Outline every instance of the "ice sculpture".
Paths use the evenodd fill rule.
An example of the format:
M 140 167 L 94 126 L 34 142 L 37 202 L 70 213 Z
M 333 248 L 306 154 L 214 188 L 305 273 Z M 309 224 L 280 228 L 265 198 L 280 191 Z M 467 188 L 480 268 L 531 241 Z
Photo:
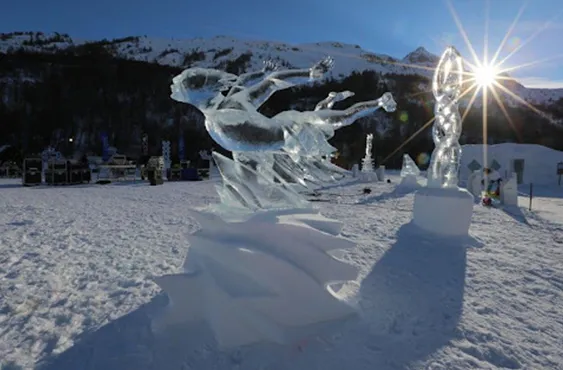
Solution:
M 435 147 L 431 157 L 428 173 L 428 187 L 457 187 L 461 148 L 459 141 L 462 129 L 462 123 L 458 107 L 458 102 L 463 82 L 463 61 L 458 51 L 454 47 L 449 47 L 442 56 L 435 71 L 433 78 L 432 90 L 436 101 L 434 110 L 435 120 L 432 130 L 432 135 Z
M 402 187 L 411 188 L 415 188 L 419 186 L 418 180 L 417 178 L 420 174 L 420 170 L 412 158 L 408 154 L 404 154 L 403 159 L 402 168 L 400 173 L 401 181 L 399 185 Z
M 463 65 L 461 55 L 454 47 L 448 47 L 442 56 L 435 70 L 432 87 L 435 98 L 435 122 L 432 132 L 435 145 L 428 171 L 428 180 L 427 187 L 418 191 L 415 195 L 413 211 L 413 223 L 423 229 L 433 233 L 450 236 L 462 236 L 467 235 L 471 221 L 473 206 L 473 196 L 465 189 L 458 188 L 458 173 L 461 150 L 458 140 L 461 134 L 462 124 L 458 108 L 458 100 L 460 95 L 462 84 Z
M 413 159 L 407 154 L 403 154 L 403 159 L 402 168 L 400 174 L 401 177 L 405 177 L 411 175 L 416 177 L 420 175 L 420 170 Z
M 366 142 L 365 155 L 363 159 L 362 160 L 362 166 L 361 171 L 363 172 L 367 172 L 371 173 L 374 172 L 372 156 L 372 150 L 373 134 L 369 134 L 367 135 L 366 136 Z
M 222 203 L 192 213 L 203 228 L 190 237 L 190 247 L 181 273 L 159 277 L 154 280 L 171 297 L 167 311 L 153 322 L 155 328 L 188 321 L 203 320 L 208 322 L 220 347 L 230 347 L 261 341 L 288 343 L 292 329 L 306 327 L 312 324 L 340 318 L 355 313 L 354 309 L 344 301 L 335 288 L 357 277 L 358 269 L 333 257 L 333 250 L 353 248 L 354 243 L 339 236 L 342 226 L 340 222 L 323 217 L 291 186 L 290 181 L 306 187 L 308 181 L 325 181 L 345 172 L 321 158 L 336 151 L 327 141 L 335 131 L 380 108 L 392 112 L 396 105 L 389 92 L 376 100 L 358 103 L 345 110 L 332 110 L 333 104 L 354 95 L 348 91 L 333 93 L 317 104 L 315 110 L 306 112 L 286 111 L 269 118 L 259 113 L 258 108 L 277 90 L 320 77 L 332 67 L 332 59 L 326 58 L 309 69 L 278 71 L 272 63 L 265 63 L 263 70 L 238 76 L 215 70 L 192 68 L 175 77 L 171 87 L 173 99 L 195 105 L 205 114 L 206 129 L 215 141 L 234 155 L 232 160 L 216 152 L 211 153 L 222 178 L 222 185 L 216 187 Z
M 325 58 L 308 69 L 299 69 L 278 71 L 272 63 L 267 62 L 262 70 L 237 76 L 219 70 L 196 68 L 187 69 L 173 79 L 171 90 L 173 99 L 192 104 L 199 108 L 205 116 L 206 129 L 214 140 L 224 148 L 233 152 L 234 162 L 226 158 L 216 161 L 221 173 L 229 173 L 229 181 L 224 182 L 226 188 L 221 190 L 222 199 L 228 200 L 230 210 L 237 202 L 241 208 L 262 209 L 266 203 L 277 207 L 282 203 L 270 200 L 258 201 L 255 193 L 268 194 L 255 188 L 258 183 L 269 183 L 272 188 L 285 188 L 279 191 L 272 191 L 269 197 L 278 200 L 280 192 L 286 193 L 285 201 L 293 197 L 293 201 L 285 204 L 292 206 L 302 202 L 296 199 L 301 197 L 288 183 L 320 182 L 334 180 L 336 174 L 342 175 L 342 171 L 332 164 L 322 161 L 321 156 L 332 153 L 335 149 L 327 142 L 334 134 L 334 130 L 348 125 L 380 108 L 390 111 L 395 110 L 396 104 L 391 94 L 386 92 L 380 99 L 358 103 L 344 110 L 331 110 L 333 104 L 353 95 L 350 91 L 332 93 L 317 105 L 315 111 L 284 111 L 269 119 L 258 112 L 259 107 L 276 91 L 318 78 L 331 69 L 333 62 L 331 58 Z

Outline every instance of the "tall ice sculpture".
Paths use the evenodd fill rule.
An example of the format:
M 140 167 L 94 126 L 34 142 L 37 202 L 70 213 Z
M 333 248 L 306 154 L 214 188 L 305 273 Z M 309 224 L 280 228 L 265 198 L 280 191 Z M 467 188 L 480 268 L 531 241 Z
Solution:
M 432 154 L 428 171 L 428 180 L 427 187 L 420 190 L 415 194 L 413 217 L 414 224 L 427 231 L 438 234 L 449 236 L 463 236 L 468 234 L 473 208 L 473 196 L 465 189 L 458 188 L 458 174 L 461 152 L 459 141 L 462 129 L 462 123 L 458 108 L 458 100 L 460 96 L 463 82 L 463 61 L 458 51 L 453 47 L 448 47 L 442 56 L 436 68 L 433 79 L 432 88 L 435 99 L 435 121 L 432 131 L 435 148 Z
M 345 283 L 357 278 L 357 268 L 337 258 L 334 251 L 354 248 L 354 243 L 340 236 L 342 223 L 323 216 L 286 182 L 288 177 L 300 181 L 308 174 L 331 170 L 319 157 L 333 150 L 327 141 L 338 128 L 351 124 L 357 119 L 382 107 L 389 111 L 395 109 L 395 103 L 389 92 L 377 100 L 358 103 L 345 110 L 332 110 L 332 103 L 350 96 L 349 92 L 333 93 L 310 112 L 285 111 L 269 119 L 257 110 L 275 91 L 320 78 L 332 68 L 332 59 L 327 58 L 306 69 L 278 70 L 268 61 L 262 70 L 238 76 L 214 69 L 190 68 L 173 78 L 172 99 L 194 105 L 204 113 L 206 130 L 217 143 L 233 153 L 233 160 L 214 152 L 213 156 L 222 177 L 222 186 L 218 187 L 221 203 L 205 209 L 190 211 L 191 216 L 197 220 L 202 228 L 190 236 L 187 256 L 180 272 L 155 278 L 155 282 L 168 294 L 170 302 L 165 312 L 153 320 L 154 329 L 186 322 L 204 320 L 210 325 L 220 349 L 263 341 L 288 343 L 296 332 L 302 333 L 313 324 L 338 319 L 356 313 L 341 294 Z

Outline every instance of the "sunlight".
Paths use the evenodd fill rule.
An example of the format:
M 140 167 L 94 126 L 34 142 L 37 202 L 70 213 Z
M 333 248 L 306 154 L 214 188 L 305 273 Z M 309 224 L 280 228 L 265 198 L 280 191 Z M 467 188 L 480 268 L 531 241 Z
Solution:
M 478 85 L 483 88 L 490 87 L 497 80 L 498 76 L 498 68 L 492 65 L 486 65 L 486 64 L 478 67 L 474 70 L 474 74 L 475 80 Z

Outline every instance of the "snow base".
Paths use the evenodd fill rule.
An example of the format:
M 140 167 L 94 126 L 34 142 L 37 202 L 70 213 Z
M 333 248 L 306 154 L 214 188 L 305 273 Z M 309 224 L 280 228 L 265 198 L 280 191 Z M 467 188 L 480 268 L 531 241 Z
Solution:
M 420 187 L 420 184 L 418 183 L 417 176 L 409 174 L 401 177 L 401 182 L 397 185 L 400 187 L 406 189 L 415 189 Z
M 473 211 L 474 199 L 473 195 L 465 189 L 455 188 L 424 188 L 417 191 L 415 195 L 413 211 L 413 223 L 423 230 L 436 234 L 446 236 L 467 236 L 471 222 L 471 219 Z
M 359 178 L 361 182 L 375 182 L 380 181 L 376 172 L 360 172 L 359 174 Z
M 250 219 L 238 222 L 226 222 L 216 214 L 193 211 L 192 215 L 203 228 L 190 236 L 190 247 L 181 273 L 156 277 L 155 281 L 169 296 L 169 306 L 161 315 L 152 320 L 153 330 L 187 322 L 204 320 L 210 325 L 219 347 L 224 349 L 264 341 L 287 344 L 290 330 L 345 317 L 355 313 L 355 309 L 335 292 L 332 287 L 357 278 L 358 269 L 333 257 L 330 251 L 355 248 L 354 243 L 337 235 L 343 227 L 341 223 L 324 217 L 314 210 L 291 210 L 261 212 Z

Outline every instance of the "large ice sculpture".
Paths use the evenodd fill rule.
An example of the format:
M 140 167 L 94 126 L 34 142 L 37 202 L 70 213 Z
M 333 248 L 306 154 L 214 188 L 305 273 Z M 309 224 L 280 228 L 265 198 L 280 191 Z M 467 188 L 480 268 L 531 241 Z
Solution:
M 434 233 L 451 236 L 458 236 L 467 235 L 471 221 L 473 206 L 473 196 L 465 189 L 458 188 L 458 173 L 461 150 L 458 140 L 461 134 L 462 124 L 458 108 L 458 100 L 460 96 L 463 79 L 463 61 L 458 51 L 453 47 L 448 47 L 442 56 L 435 70 L 432 87 L 435 100 L 435 122 L 432 132 L 435 145 L 428 171 L 428 182 L 427 187 L 418 191 L 415 195 L 413 214 L 413 222 L 421 228 Z
M 226 158 L 216 162 L 221 174 L 230 173 L 228 188 L 221 191 L 232 208 L 237 201 L 242 208 L 259 209 L 271 209 L 260 204 L 280 205 L 271 199 L 261 203 L 255 193 L 268 194 L 255 188 L 258 183 L 264 184 L 269 183 L 271 187 L 281 188 L 296 201 L 300 196 L 289 183 L 303 184 L 307 181 L 320 182 L 333 180 L 343 172 L 332 164 L 322 161 L 322 156 L 332 153 L 335 149 L 328 142 L 335 130 L 348 125 L 380 108 L 393 112 L 397 106 L 391 94 L 387 93 L 375 100 L 357 103 L 344 110 L 332 110 L 333 104 L 354 95 L 348 91 L 332 93 L 317 105 L 315 111 L 285 111 L 269 118 L 258 112 L 259 107 L 276 91 L 321 77 L 333 66 L 332 58 L 325 58 L 308 69 L 299 69 L 278 71 L 272 63 L 265 63 L 263 70 L 238 76 L 212 69 L 192 68 L 184 71 L 173 79 L 171 96 L 175 100 L 192 104 L 199 108 L 205 116 L 206 129 L 214 140 L 224 148 L 233 152 L 234 162 Z M 270 195 L 276 199 L 279 192 L 275 191 Z M 227 91 L 222 95 L 221 90 Z
M 343 300 L 337 289 L 357 277 L 358 269 L 333 257 L 333 250 L 353 248 L 354 243 L 339 236 L 343 223 L 322 217 L 287 181 L 293 181 L 305 186 L 307 180 L 326 180 L 341 172 L 321 158 L 336 150 L 327 142 L 336 130 L 380 108 L 395 110 L 395 102 L 389 93 L 376 100 L 358 103 L 345 110 L 332 110 L 334 103 L 352 96 L 352 92 L 331 93 L 310 112 L 285 111 L 269 119 L 258 112 L 260 105 L 277 90 L 292 86 L 299 81 L 321 77 L 332 65 L 332 59 L 326 58 L 309 69 L 278 71 L 272 63 L 266 63 L 262 71 L 237 76 L 220 71 L 197 68 L 188 69 L 173 79 L 172 99 L 195 105 L 203 112 L 207 131 L 217 143 L 234 154 L 232 160 L 216 152 L 211 153 L 222 178 L 222 185 L 217 188 L 222 203 L 192 213 L 202 228 L 190 237 L 190 247 L 181 273 L 159 277 L 154 280 L 170 297 L 168 310 L 153 322 L 155 328 L 197 320 L 208 321 L 221 348 L 230 347 L 261 341 L 285 343 L 291 340 L 292 329 L 307 327 L 312 324 L 340 318 L 355 313 L 354 309 Z

